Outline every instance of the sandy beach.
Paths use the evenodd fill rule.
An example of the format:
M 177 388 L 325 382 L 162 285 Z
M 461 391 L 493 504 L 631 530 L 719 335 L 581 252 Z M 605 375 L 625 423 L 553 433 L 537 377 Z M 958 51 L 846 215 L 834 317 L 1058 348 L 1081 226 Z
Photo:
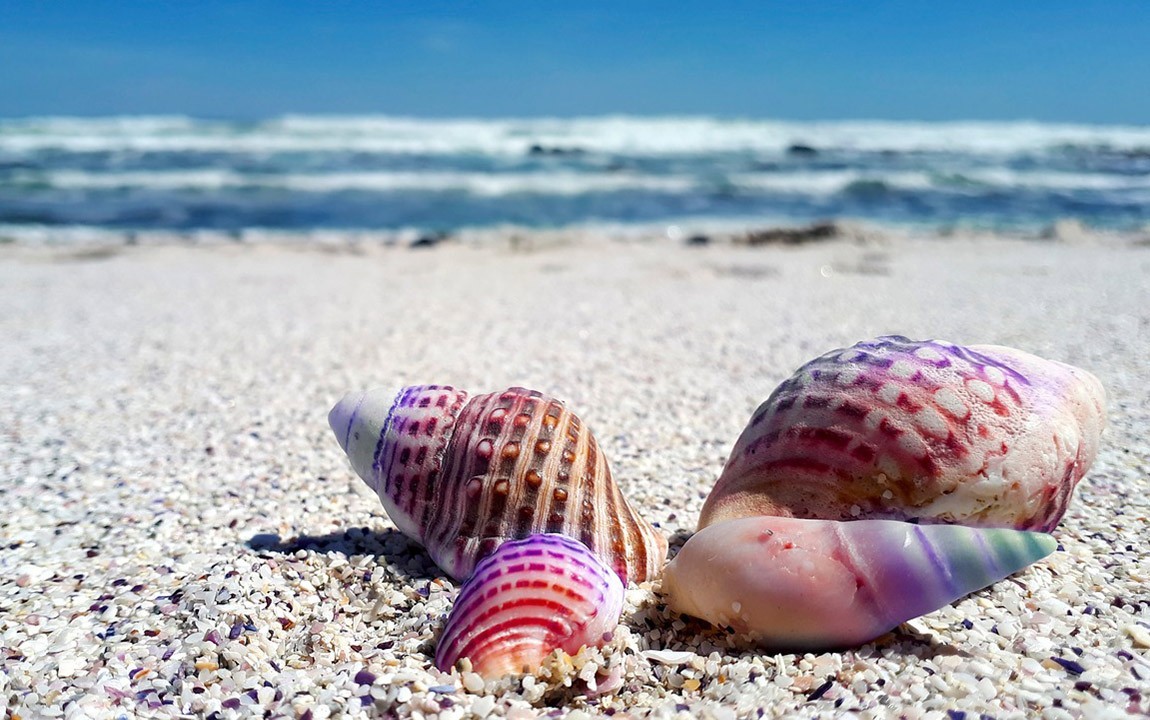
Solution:
M 434 247 L 141 246 L 94 249 L 0 246 L 0 703 L 9 717 L 352 717 L 709 717 L 1104 718 L 1150 713 L 1150 392 L 1150 248 L 1135 243 L 897 237 L 881 241 L 837 240 L 793 247 L 629 241 L 444 243 Z M 351 469 L 325 422 L 331 404 L 350 389 L 432 382 L 485 392 L 519 384 L 561 397 L 593 430 L 628 500 L 679 548 L 693 530 L 704 499 L 753 409 L 799 365 L 829 350 L 889 333 L 959 342 L 1005 344 L 1086 368 L 1100 377 L 1109 394 L 1109 423 L 1098 458 L 1057 531 L 1059 551 L 1021 573 L 852 651 L 805 654 L 766 653 L 666 609 L 654 584 L 632 587 L 613 643 L 543 677 L 488 684 L 432 667 L 436 639 L 457 590 L 420 547 L 397 532 L 375 496 Z

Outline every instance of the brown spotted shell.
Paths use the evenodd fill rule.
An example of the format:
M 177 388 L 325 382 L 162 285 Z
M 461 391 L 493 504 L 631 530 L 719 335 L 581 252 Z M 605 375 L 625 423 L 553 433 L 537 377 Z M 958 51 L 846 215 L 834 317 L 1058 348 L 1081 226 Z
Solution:
M 423 385 L 404 388 L 398 392 L 375 391 L 349 394 L 332 409 L 328 421 L 359 475 L 376 491 L 389 515 L 402 532 L 423 543 L 437 564 L 456 579 L 469 577 L 478 561 L 492 553 L 501 543 L 539 533 L 560 533 L 582 541 L 625 581 L 643 582 L 660 571 L 667 551 L 666 539 L 634 511 L 622 495 L 590 430 L 560 401 L 536 391 L 515 387 L 499 392 L 469 397 L 466 392 L 447 386 Z

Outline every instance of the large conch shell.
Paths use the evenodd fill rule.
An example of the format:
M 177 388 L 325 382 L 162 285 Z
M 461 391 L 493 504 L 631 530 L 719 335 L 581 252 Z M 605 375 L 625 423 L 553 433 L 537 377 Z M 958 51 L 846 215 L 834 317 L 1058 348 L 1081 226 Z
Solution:
M 663 586 L 673 609 L 748 632 L 765 645 L 818 648 L 858 644 L 1010 574 L 1050 552 L 1054 539 L 1024 530 L 1052 531 L 1065 512 L 1074 488 L 1095 457 L 1104 423 L 1105 392 L 1096 378 L 1085 371 L 1005 347 L 958 345 L 888 336 L 833 351 L 803 366 L 756 410 L 703 509 L 696 532 L 666 569 Z M 916 527 L 916 523 L 976 526 L 960 528 L 933 526 Z
M 456 580 L 470 576 L 477 562 L 504 542 L 537 533 L 561 533 L 577 539 L 603 559 L 624 581 L 641 582 L 656 576 L 666 558 L 667 540 L 629 506 L 611 475 L 606 460 L 589 429 L 557 399 L 519 387 L 469 398 L 466 392 L 447 386 L 419 385 L 392 392 L 379 390 L 346 395 L 330 412 L 328 421 L 356 471 L 379 496 L 389 516 L 401 531 L 424 545 L 435 562 Z
M 478 563 L 473 574 L 462 586 L 437 647 L 435 663 L 440 670 L 450 671 L 462 657 L 469 659 L 473 671 L 486 678 L 522 673 L 537 669 L 556 648 L 573 655 L 584 646 L 598 646 L 609 640 L 621 614 L 625 590 L 618 576 L 581 543 L 563 535 L 539 534 L 506 543 Z

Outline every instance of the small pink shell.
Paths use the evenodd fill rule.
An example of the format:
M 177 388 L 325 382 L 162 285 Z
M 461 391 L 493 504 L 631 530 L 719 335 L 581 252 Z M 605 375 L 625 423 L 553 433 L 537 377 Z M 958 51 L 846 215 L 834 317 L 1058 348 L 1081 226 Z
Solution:
M 537 667 L 557 648 L 574 655 L 583 646 L 598 646 L 609 639 L 621 613 L 625 589 L 617 575 L 581 543 L 561 534 L 536 534 L 520 540 L 506 542 L 480 562 L 459 593 L 437 647 L 435 662 L 439 669 L 449 672 L 461 658 L 469 658 L 473 671 L 486 678 L 528 672 Z

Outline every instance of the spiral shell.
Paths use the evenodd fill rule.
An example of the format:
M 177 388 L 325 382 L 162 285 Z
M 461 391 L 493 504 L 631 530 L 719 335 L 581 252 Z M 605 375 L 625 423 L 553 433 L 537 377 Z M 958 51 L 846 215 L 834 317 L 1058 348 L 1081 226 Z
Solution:
M 470 576 L 476 563 L 504 542 L 537 533 L 560 533 L 578 539 L 607 563 L 623 581 L 642 582 L 658 574 L 667 551 L 666 539 L 632 509 L 623 497 L 591 432 L 562 402 L 538 392 L 516 387 L 470 398 L 466 392 L 448 386 L 420 385 L 394 392 L 376 391 L 348 394 L 330 412 L 328 421 L 356 471 L 376 492 L 399 530 L 423 544 L 437 564 L 457 580 Z
M 435 663 L 440 670 L 450 671 L 461 658 L 468 658 L 475 673 L 487 678 L 527 672 L 538 667 L 556 648 L 573 655 L 584 646 L 597 646 L 609 640 L 621 613 L 625 590 L 618 576 L 580 542 L 558 534 L 538 534 L 502 544 L 496 551 L 479 562 L 473 575 L 462 586 L 437 647 Z
M 666 569 L 662 583 L 673 609 L 753 636 L 764 645 L 794 649 L 822 649 L 863 644 L 916 616 L 932 611 L 999 580 L 1054 551 L 1057 542 L 1047 534 L 1004 529 L 973 528 L 950 525 L 919 525 L 887 520 L 845 522 L 760 516 L 727 521 L 710 526 L 692 536 Z
M 724 470 L 703 508 L 698 528 L 731 518 L 770 515 L 842 520 L 883 518 L 1050 531 L 1065 513 L 1074 488 L 1094 460 L 1104 422 L 1105 393 L 1097 379 L 1085 371 L 1006 347 L 957 345 L 888 335 L 826 354 L 802 367 L 758 408 L 736 444 Z

